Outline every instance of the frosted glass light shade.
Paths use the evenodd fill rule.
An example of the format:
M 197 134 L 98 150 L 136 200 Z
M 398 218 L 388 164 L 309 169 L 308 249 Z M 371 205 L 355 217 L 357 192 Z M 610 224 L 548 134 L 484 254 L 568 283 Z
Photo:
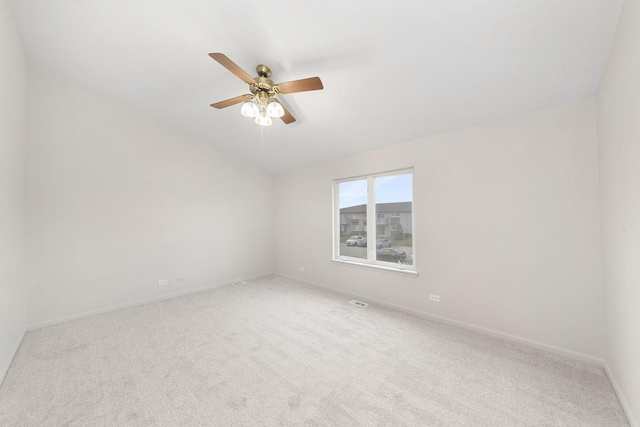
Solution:
M 283 116 L 284 114 L 284 110 L 281 104 L 276 100 L 271 100 L 267 106 L 266 110 L 266 114 L 271 117 L 279 118 Z
M 245 101 L 242 105 L 241 109 L 241 113 L 244 117 L 248 117 L 252 118 L 257 117 L 260 113 L 258 106 L 252 101 Z
M 261 112 L 255 119 L 255 123 L 262 126 L 271 126 L 272 124 L 272 120 L 265 112 Z

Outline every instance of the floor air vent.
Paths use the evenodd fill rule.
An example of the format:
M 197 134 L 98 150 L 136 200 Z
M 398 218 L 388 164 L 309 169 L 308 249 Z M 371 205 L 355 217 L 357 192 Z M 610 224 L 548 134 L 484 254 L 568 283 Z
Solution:
M 231 284 L 234 286 L 239 286 L 244 285 L 250 283 L 246 281 L 241 281 L 243 282 L 235 282 Z
M 369 304 L 356 300 L 353 300 L 349 301 L 349 304 L 355 305 L 361 307 L 367 307 Z

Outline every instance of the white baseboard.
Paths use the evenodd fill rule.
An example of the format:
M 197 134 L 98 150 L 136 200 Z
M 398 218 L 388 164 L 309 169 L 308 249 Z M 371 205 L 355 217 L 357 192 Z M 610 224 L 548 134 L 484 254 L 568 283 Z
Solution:
M 14 345 L 13 351 L 10 354 L 12 355 L 8 359 L 3 366 L 0 366 L 0 386 L 1 386 L 7 373 L 18 350 L 22 342 L 27 331 L 28 330 L 24 329 L 20 335 L 20 337 Z
M 602 367 L 604 367 L 604 360 L 600 358 L 566 349 L 548 344 L 506 333 L 440 316 L 395 304 L 346 291 L 314 282 L 278 273 L 274 274 L 309 285 L 326 289 L 336 293 L 359 299 L 363 301 L 390 308 L 431 320 L 456 326 L 482 333 L 516 342 L 550 352 L 555 354 Z
M 640 427 L 628 403 L 615 377 L 608 364 L 605 359 L 604 364 L 604 368 L 607 375 L 613 387 L 624 410 L 629 422 L 632 427 Z
M 275 273 L 266 273 L 258 275 L 230 281 L 221 282 L 214 284 L 168 294 L 135 301 L 90 311 L 62 317 L 27 325 L 27 331 L 33 330 L 48 326 L 99 314 L 117 311 L 123 309 L 147 304 L 170 299 L 185 295 L 201 292 L 229 285 L 236 282 L 257 280 L 266 277 L 271 276 Z

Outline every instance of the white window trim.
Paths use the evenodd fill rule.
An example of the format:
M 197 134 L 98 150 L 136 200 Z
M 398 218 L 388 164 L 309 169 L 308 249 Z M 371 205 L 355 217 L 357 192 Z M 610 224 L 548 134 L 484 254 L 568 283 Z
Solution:
M 392 273 L 396 273 L 406 275 L 414 276 L 418 276 L 418 272 L 414 269 L 401 269 L 396 267 L 378 264 L 371 264 L 363 262 L 360 259 L 356 258 L 344 257 L 339 256 L 331 261 L 334 263 L 349 266 L 368 269 L 380 270 Z M 354 259 L 358 259 L 360 261 L 353 261 Z M 387 264 L 393 264 L 391 263 L 384 263 Z M 415 258 L 414 263 L 415 265 Z
M 364 259 L 340 255 L 340 211 L 339 188 L 340 183 L 367 179 L 367 203 L 366 216 L 370 217 L 373 212 L 377 213 L 375 209 L 375 196 L 374 191 L 375 179 L 380 177 L 392 175 L 411 174 L 413 181 L 414 171 L 414 167 L 390 171 L 334 180 L 333 185 L 333 211 L 332 215 L 333 229 L 333 256 L 332 261 L 342 264 L 348 265 L 359 266 L 413 275 L 417 275 L 417 268 L 415 244 L 415 221 L 416 216 L 413 190 L 414 186 L 412 184 L 412 217 L 414 221 L 412 221 L 412 255 L 413 265 L 396 265 L 390 262 L 376 260 L 376 245 L 367 245 L 367 259 Z M 377 240 L 376 221 L 367 221 L 366 227 L 367 233 L 367 237 L 375 235 Z

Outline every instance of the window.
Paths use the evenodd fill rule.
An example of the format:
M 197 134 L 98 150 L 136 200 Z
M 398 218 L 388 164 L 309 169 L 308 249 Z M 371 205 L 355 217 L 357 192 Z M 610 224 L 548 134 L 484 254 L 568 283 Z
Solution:
M 413 236 L 413 170 L 408 169 L 334 181 L 334 190 L 335 204 L 334 221 L 337 225 L 334 230 L 334 259 L 384 267 L 391 267 L 405 270 L 415 270 Z M 346 216 L 363 219 L 361 230 L 354 227 L 339 227 L 340 219 Z M 377 220 L 366 223 L 367 211 L 372 211 L 372 217 Z

